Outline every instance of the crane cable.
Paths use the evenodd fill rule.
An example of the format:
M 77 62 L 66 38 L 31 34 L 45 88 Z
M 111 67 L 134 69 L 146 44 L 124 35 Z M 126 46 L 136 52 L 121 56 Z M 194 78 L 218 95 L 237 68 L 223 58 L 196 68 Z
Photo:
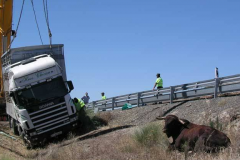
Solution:
M 36 12 L 35 12 L 33 0 L 31 0 L 31 2 L 34 14 L 35 18 L 35 20 L 37 27 L 39 35 L 42 45 L 43 45 L 43 43 L 40 30 L 39 27 L 36 15 Z
M 48 5 L 47 0 L 46 1 L 45 3 L 45 0 L 43 0 L 44 11 L 46 23 L 48 28 L 49 37 L 50 43 L 50 48 L 52 48 L 52 34 L 50 28 L 48 14 Z
M 18 21 L 18 22 L 15 33 L 13 36 L 13 39 L 11 41 L 9 47 L 8 45 L 8 49 L 10 49 L 13 42 L 16 37 L 17 33 L 20 23 L 21 19 L 24 6 L 25 0 L 23 0 L 21 9 L 20 14 Z

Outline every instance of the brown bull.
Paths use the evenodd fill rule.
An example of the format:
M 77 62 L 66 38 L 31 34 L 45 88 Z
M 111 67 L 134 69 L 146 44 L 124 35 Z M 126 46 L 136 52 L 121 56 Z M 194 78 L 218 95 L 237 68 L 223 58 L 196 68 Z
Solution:
M 223 133 L 213 128 L 207 126 L 194 124 L 184 119 L 180 119 L 176 116 L 172 115 L 169 115 L 165 117 L 157 117 L 158 120 L 165 120 L 165 125 L 163 129 L 163 131 L 171 141 L 169 146 L 169 150 L 173 150 L 176 149 L 180 151 L 184 150 L 185 146 L 187 146 L 189 151 L 194 151 L 196 144 L 201 144 L 201 148 L 205 151 L 213 151 L 213 152 L 217 151 L 221 148 L 223 148 L 228 147 L 231 143 L 229 138 Z

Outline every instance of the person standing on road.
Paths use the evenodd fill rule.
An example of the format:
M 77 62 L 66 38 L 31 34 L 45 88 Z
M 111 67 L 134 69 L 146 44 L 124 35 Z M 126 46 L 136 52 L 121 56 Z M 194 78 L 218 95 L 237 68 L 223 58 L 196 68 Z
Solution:
M 84 94 L 86 95 L 81 98 L 85 104 L 88 104 L 89 102 L 90 97 L 88 96 L 88 92 L 87 92 Z
M 106 99 L 105 93 L 103 92 L 101 93 L 102 97 L 101 99 L 104 100 Z
M 161 77 L 160 78 L 160 73 L 157 73 L 156 77 L 157 75 L 157 78 L 155 84 L 153 88 L 153 91 L 157 85 L 157 89 L 159 89 L 163 88 L 163 81 Z

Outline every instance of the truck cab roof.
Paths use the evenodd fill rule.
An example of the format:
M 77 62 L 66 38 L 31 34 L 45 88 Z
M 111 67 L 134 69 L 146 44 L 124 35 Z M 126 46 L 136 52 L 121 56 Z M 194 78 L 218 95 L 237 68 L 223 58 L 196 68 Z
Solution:
M 30 59 L 19 62 L 16 64 L 9 66 L 14 74 L 14 79 L 16 79 L 24 76 L 29 75 L 36 72 L 50 68 L 56 65 L 56 63 L 54 59 L 47 55 L 43 56 L 40 56 L 34 57 Z
M 57 65 L 56 61 L 48 55 L 44 56 L 39 56 L 23 61 L 17 63 L 8 67 L 7 68 L 9 73 L 9 78 L 12 83 L 10 83 L 9 89 L 12 90 L 20 89 L 29 85 L 32 85 L 44 80 L 55 77 L 61 75 L 61 71 L 59 65 Z

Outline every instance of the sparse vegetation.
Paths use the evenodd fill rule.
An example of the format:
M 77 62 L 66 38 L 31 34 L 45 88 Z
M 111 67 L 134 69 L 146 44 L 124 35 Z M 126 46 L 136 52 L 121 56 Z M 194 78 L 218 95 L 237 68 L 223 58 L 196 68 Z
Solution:
M 1 159 L 0 160 L 13 160 L 15 159 L 8 157 L 10 156 L 2 156 L 4 157 L 0 157 Z
M 108 125 L 109 122 L 113 119 L 113 115 L 109 112 L 101 112 L 103 113 L 99 113 L 92 117 L 92 121 L 95 126 L 95 127 L 99 127 Z
M 231 146 L 215 154 L 206 153 L 201 150 L 201 142 L 199 145 L 199 149 L 192 153 L 187 152 L 172 151 L 168 152 L 167 150 L 168 144 L 166 135 L 162 131 L 161 121 L 152 122 L 161 112 L 175 106 L 177 104 L 141 107 L 140 107 L 125 111 L 116 110 L 112 112 L 108 111 L 94 114 L 92 110 L 86 110 L 87 115 L 100 129 L 109 128 L 112 126 L 131 125 L 137 125 L 135 127 L 120 129 L 97 136 L 84 139 L 79 138 L 83 135 L 74 135 L 70 134 L 63 139 L 65 140 L 49 144 L 44 148 L 40 148 L 28 150 L 18 141 L 12 141 L 4 137 L 0 137 L 0 150 L 0 160 L 4 158 L 11 160 L 17 159 L 21 160 L 26 159 L 55 160 L 76 160 L 80 159 L 97 160 L 124 160 L 128 159 L 147 160 L 182 160 L 186 159 L 193 160 L 233 160 L 240 159 L 240 143 L 239 139 L 240 135 L 239 129 L 239 111 L 240 97 L 232 97 L 230 98 L 226 98 L 226 105 L 219 107 L 221 99 L 217 100 L 208 100 L 206 104 L 206 100 L 194 101 L 190 102 L 193 107 L 187 107 L 181 106 L 173 110 L 170 114 L 175 114 L 192 122 L 198 124 L 204 124 L 224 131 L 231 140 Z M 139 143 L 134 136 L 138 131 L 138 137 L 142 143 Z M 4 127 L 0 126 L 1 129 L 6 131 Z M 147 132 L 151 136 L 146 136 Z M 224 110 L 224 119 L 222 114 Z M 8 128 L 7 122 L 5 127 Z M 183 104 L 187 106 L 189 104 Z M 3 139 L 5 140 L 3 145 Z
M 112 120 L 113 120 L 114 117 L 113 116 L 111 113 L 112 112 L 107 111 L 109 112 L 103 112 L 99 114 L 97 114 L 97 118 L 98 117 L 104 120 L 108 123 Z
M 91 119 L 92 118 L 96 115 L 95 114 L 93 109 L 87 109 L 85 110 L 87 117 L 88 115 Z
M 212 121 L 211 118 L 209 123 L 210 127 L 214 128 L 220 131 L 223 131 L 223 125 L 219 120 L 218 115 L 215 121 Z
M 159 124 L 155 124 L 153 123 L 142 127 L 142 128 L 136 130 L 133 135 L 133 139 L 139 144 L 142 146 L 149 147 L 156 145 L 163 144 L 165 145 L 166 143 L 164 141 L 166 138 L 163 134 L 161 130 L 161 128 Z
M 218 106 L 221 106 L 219 107 L 224 106 L 225 106 L 227 102 L 225 101 L 227 100 L 223 99 L 218 102 Z

